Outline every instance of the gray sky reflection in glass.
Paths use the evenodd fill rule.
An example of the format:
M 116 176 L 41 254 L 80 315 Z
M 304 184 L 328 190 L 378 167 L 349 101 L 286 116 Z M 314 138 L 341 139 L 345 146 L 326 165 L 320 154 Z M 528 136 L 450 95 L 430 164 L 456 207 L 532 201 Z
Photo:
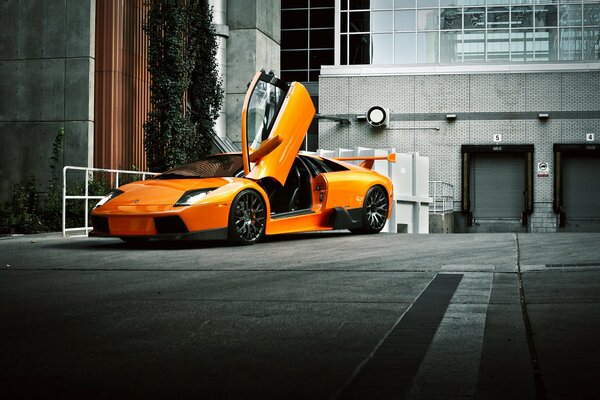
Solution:
M 265 139 L 269 137 L 269 131 L 277 112 L 277 107 L 283 94 L 281 89 L 267 82 L 259 80 L 256 84 L 249 102 L 247 117 L 247 140 L 253 150 L 257 150 Z

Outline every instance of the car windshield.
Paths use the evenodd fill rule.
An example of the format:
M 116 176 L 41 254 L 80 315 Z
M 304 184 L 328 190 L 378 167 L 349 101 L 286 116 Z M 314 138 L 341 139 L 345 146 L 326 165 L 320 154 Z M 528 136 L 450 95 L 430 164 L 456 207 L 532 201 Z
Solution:
M 155 179 L 185 179 L 200 178 L 223 177 L 233 177 L 238 175 L 242 169 L 242 154 L 221 154 L 219 155 L 212 155 L 195 162 L 171 169 L 156 177 Z

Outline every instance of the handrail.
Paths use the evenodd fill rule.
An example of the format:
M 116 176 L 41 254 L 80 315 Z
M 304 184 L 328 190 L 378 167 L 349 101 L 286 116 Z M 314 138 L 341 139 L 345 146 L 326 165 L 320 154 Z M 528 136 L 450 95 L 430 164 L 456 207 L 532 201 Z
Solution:
M 119 187 L 119 179 L 121 174 L 134 175 L 142 175 L 142 180 L 146 180 L 146 175 L 154 176 L 160 174 L 150 172 L 140 171 L 124 170 L 110 169 L 92 168 L 72 166 L 65 166 L 63 169 L 63 185 L 62 189 L 63 193 L 62 200 L 62 235 L 66 236 L 67 232 L 80 231 L 84 231 L 84 235 L 72 235 L 75 236 L 83 236 L 87 237 L 92 227 L 89 226 L 89 200 L 100 200 L 105 196 L 89 196 L 89 184 L 90 172 L 102 172 L 116 174 L 115 181 L 115 187 Z M 66 204 L 67 200 L 75 200 L 85 200 L 84 213 L 84 227 L 66 228 Z M 85 171 L 85 184 L 84 195 L 73 195 L 67 196 L 67 170 Z
M 430 181 L 429 184 L 430 185 L 429 192 L 433 200 L 430 204 L 430 214 L 442 214 L 452 212 L 454 208 L 454 186 L 446 182 L 440 181 Z

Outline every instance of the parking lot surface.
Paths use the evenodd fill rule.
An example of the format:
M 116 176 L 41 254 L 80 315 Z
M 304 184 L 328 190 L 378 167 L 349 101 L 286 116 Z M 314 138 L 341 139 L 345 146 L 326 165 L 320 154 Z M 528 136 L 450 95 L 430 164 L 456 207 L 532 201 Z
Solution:
M 543 399 L 600 398 L 600 234 L 495 234 L 413 235 L 401 234 L 353 235 L 341 232 L 278 236 L 253 246 L 239 247 L 219 242 L 154 242 L 134 246 L 113 239 L 65 238 L 53 234 L 0 238 L 0 392 L 3 398 L 124 399 L 169 398 L 222 399 L 436 399 L 503 398 Z

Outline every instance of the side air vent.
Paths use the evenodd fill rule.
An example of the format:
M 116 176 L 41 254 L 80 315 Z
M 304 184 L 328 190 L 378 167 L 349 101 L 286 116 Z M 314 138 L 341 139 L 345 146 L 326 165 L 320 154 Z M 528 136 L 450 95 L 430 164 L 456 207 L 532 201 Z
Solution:
M 189 231 L 186 226 L 179 216 L 170 216 L 168 217 L 158 217 L 154 219 L 155 227 L 158 234 L 162 234 L 185 233 Z
M 105 233 L 110 233 L 108 221 L 108 217 L 104 217 L 92 216 L 92 224 L 95 231 Z

